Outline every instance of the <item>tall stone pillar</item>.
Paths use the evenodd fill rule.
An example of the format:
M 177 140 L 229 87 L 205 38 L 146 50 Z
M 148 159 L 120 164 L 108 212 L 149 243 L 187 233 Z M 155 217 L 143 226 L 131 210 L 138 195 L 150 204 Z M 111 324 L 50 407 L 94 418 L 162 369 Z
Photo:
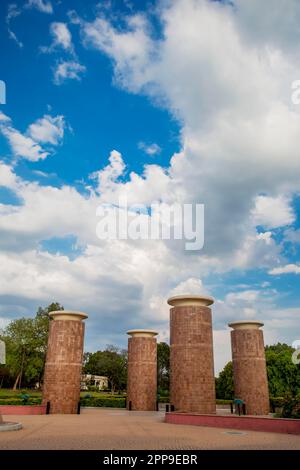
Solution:
M 176 411 L 201 413 L 208 414 L 216 412 L 215 380 L 214 376 L 212 319 L 211 310 L 208 306 L 212 304 L 214 300 L 210 297 L 195 295 L 181 295 L 172 297 L 168 300 L 168 304 L 172 306 L 170 310 L 170 364 L 171 372 L 170 395 L 170 401 Z
M 238 322 L 230 323 L 229 326 L 234 329 L 231 332 L 231 337 L 234 383 L 234 389 L 235 397 L 244 400 L 246 407 L 246 413 L 250 415 L 267 415 L 269 412 L 269 397 L 264 344 L 263 333 L 260 329 L 264 324 L 258 321 L 240 321 Z
M 157 342 L 155 337 L 158 333 L 151 330 L 131 330 L 126 333 L 131 336 L 128 340 L 128 374 L 127 397 L 127 408 L 136 411 L 155 411 L 157 398 Z
M 48 342 L 48 346 L 44 377 L 43 394 L 43 405 L 50 401 L 50 413 L 73 414 L 77 413 L 78 403 L 80 399 L 80 385 L 83 354 L 84 332 L 85 326 L 83 320 L 87 318 L 87 314 L 81 312 L 67 311 L 53 311 L 48 314 L 51 318 Z

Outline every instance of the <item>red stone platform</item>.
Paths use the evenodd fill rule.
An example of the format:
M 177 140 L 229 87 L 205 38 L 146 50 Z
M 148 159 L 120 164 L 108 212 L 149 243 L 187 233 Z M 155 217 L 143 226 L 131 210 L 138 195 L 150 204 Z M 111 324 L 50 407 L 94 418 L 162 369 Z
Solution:
M 41 415 L 46 414 L 46 405 L 0 405 L 0 415 Z
M 300 419 L 290 419 L 267 417 L 248 416 L 224 415 L 206 415 L 170 412 L 165 414 L 165 422 L 171 424 L 177 424 L 201 426 L 243 430 L 268 432 L 294 434 L 300 435 Z

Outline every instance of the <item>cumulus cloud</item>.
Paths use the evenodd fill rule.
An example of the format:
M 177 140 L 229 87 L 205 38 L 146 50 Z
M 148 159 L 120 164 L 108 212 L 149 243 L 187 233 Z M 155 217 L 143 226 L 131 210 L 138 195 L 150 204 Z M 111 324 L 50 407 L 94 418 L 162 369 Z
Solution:
M 23 134 L 12 126 L 10 118 L 0 119 L 0 130 L 7 139 L 13 153 L 16 157 L 20 157 L 34 162 L 44 159 L 53 152 L 53 148 L 59 144 L 62 140 L 64 135 L 65 123 L 64 117 L 60 115 L 55 117 L 49 115 L 45 115 L 30 125 L 24 134 Z M 42 147 L 42 144 L 51 144 L 46 149 Z
M 86 67 L 75 61 L 62 61 L 58 62 L 54 70 L 54 76 L 53 80 L 56 85 L 60 85 L 67 80 L 74 80 L 81 81 L 81 75 L 86 71 Z
M 234 249 L 243 247 L 253 230 L 253 211 L 257 219 L 263 217 L 267 228 L 290 223 L 294 220 L 293 211 L 287 207 L 290 196 L 299 186 L 300 163 L 298 147 L 300 116 L 291 106 L 289 85 L 297 74 L 295 60 L 290 60 L 274 37 L 268 37 L 268 47 L 262 47 L 262 43 L 252 45 L 242 35 L 244 13 L 218 2 L 186 0 L 177 0 L 171 3 L 162 4 L 160 12 L 163 31 L 161 38 L 153 39 L 149 23 L 145 15 L 134 15 L 126 19 L 126 26 L 121 29 L 102 16 L 90 22 L 81 20 L 80 24 L 83 43 L 88 47 L 94 47 L 112 58 L 114 65 L 114 79 L 119 85 L 131 92 L 148 94 L 155 102 L 167 107 L 182 124 L 182 151 L 171 159 L 169 173 L 176 182 L 176 191 L 181 193 L 181 199 L 203 202 L 206 207 L 206 229 L 205 252 L 211 255 L 217 246 L 220 257 Z M 272 194 L 268 199 L 258 196 L 263 192 Z M 269 202 L 264 214 L 262 204 Z M 277 219 L 272 213 L 276 203 Z M 267 221 L 266 211 L 270 214 Z
M 51 1 L 47 0 L 28 0 L 28 1 L 25 5 L 26 8 L 36 9 L 42 13 L 51 14 L 53 13 L 53 7 Z
M 23 135 L 22 133 L 15 129 L 11 127 L 5 127 L 1 129 L 3 134 L 6 137 L 10 145 L 14 155 L 18 157 L 22 157 L 28 160 L 32 161 L 36 161 L 45 159 L 49 154 L 49 152 L 43 150 L 41 146 L 35 141 L 31 137 Z
M 53 83 L 59 86 L 67 80 L 75 80 L 80 81 L 83 73 L 86 71 L 86 67 L 80 64 L 78 60 L 72 40 L 72 36 L 67 23 L 59 22 L 54 22 L 50 24 L 50 33 L 52 37 L 52 43 L 48 46 L 41 46 L 40 51 L 44 53 L 51 53 L 63 51 L 67 58 L 61 58 L 58 60 L 53 68 Z
M 53 39 L 52 43 L 49 47 L 43 46 L 40 48 L 43 53 L 49 53 L 54 52 L 58 47 L 74 55 L 74 47 L 72 41 L 72 36 L 70 31 L 66 23 L 60 22 L 54 22 L 50 24 L 50 33 Z
M 49 115 L 45 115 L 34 123 L 29 126 L 28 131 L 29 135 L 36 141 L 42 143 L 49 143 L 53 145 L 58 145 L 63 138 L 66 124 L 65 123 L 64 116 L 60 115 L 55 117 Z
M 103 192 L 114 188 L 117 180 L 123 173 L 125 169 L 125 164 L 121 155 L 119 151 L 114 150 L 110 153 L 109 160 L 109 164 L 102 170 L 95 172 L 89 176 L 90 178 L 96 180 L 98 183 L 98 191 Z
M 269 271 L 269 274 L 273 275 L 290 274 L 300 274 L 300 266 L 296 264 L 287 264 L 287 265 L 279 267 L 274 268 Z
M 0 112 L 0 123 L 7 123 L 11 121 L 11 119 L 1 111 Z
M 116 79 L 122 83 L 124 78 L 124 85 L 129 86 L 130 81 L 129 76 L 133 71 L 134 75 L 132 85 L 133 91 L 138 91 L 139 87 L 143 84 L 145 78 L 146 68 L 149 57 L 152 50 L 152 43 L 147 33 L 148 24 L 144 16 L 140 14 L 136 14 L 125 18 L 127 25 L 127 31 L 119 30 L 114 27 L 104 17 L 98 17 L 92 22 L 80 20 L 82 38 L 84 43 L 87 47 L 93 47 L 104 52 L 114 60 Z M 139 83 L 138 76 L 140 74 L 141 81 Z M 126 69 L 126 76 L 123 74 Z
M 148 155 L 153 156 L 161 153 L 161 148 L 158 144 L 154 143 L 150 144 L 146 144 L 145 142 L 139 142 L 138 144 L 138 148 L 142 150 Z
M 285 241 L 297 244 L 300 243 L 300 229 L 296 229 L 290 228 L 286 230 L 284 234 L 284 239 Z
M 295 215 L 292 207 L 290 198 L 280 195 L 276 197 L 258 196 L 255 201 L 255 207 L 252 212 L 254 219 L 254 223 L 271 229 L 280 227 L 292 224 L 295 220 Z
M 287 263 L 271 230 L 293 223 L 295 217 L 291 202 L 300 184 L 299 134 L 300 114 L 290 101 L 290 84 L 297 76 L 297 49 L 291 43 L 298 33 L 293 25 L 293 15 L 297 18 L 299 7 L 291 0 L 285 6 L 289 13 L 280 15 L 280 32 L 278 15 L 271 12 L 266 26 L 261 18 L 261 2 L 256 2 L 247 10 L 240 1 L 236 10 L 229 4 L 199 0 L 175 0 L 171 2 L 162 2 L 159 10 L 162 31 L 159 37 L 153 34 L 150 20 L 142 14 L 126 17 L 122 28 L 101 15 L 90 21 L 76 18 L 84 46 L 95 49 L 111 58 L 114 68 L 114 82 L 129 92 L 147 94 L 157 105 L 165 107 L 181 124 L 181 150 L 172 156 L 169 166 L 146 165 L 142 174 L 126 173 L 126 166 L 121 154 L 115 150 L 110 155 L 108 165 L 93 174 L 97 187 L 86 197 L 69 187 L 55 188 L 24 182 L 16 190 L 24 202 L 22 206 L 6 208 L 1 218 L 2 244 L 7 252 L 22 250 L 27 256 L 7 255 L 0 265 L 6 267 L 12 281 L 23 271 L 26 278 L 20 295 L 31 302 L 35 299 L 52 301 L 54 296 L 71 308 L 80 308 L 90 311 L 90 328 L 101 318 L 105 337 L 124 342 L 126 327 L 157 327 L 164 338 L 168 327 L 167 296 L 174 291 L 187 290 L 214 294 L 213 289 L 206 286 L 214 275 L 249 269 L 263 269 L 270 272 Z M 192 202 L 205 203 L 205 245 L 201 252 L 188 255 L 180 244 L 162 240 L 137 242 L 126 240 L 101 241 L 96 238 L 96 206 L 102 202 L 116 203 L 120 196 L 126 196 L 129 204 L 149 204 L 157 200 L 170 204 Z M 227 323 L 235 319 L 262 318 L 266 323 L 265 331 L 267 340 L 291 338 L 296 312 L 276 308 L 277 293 L 267 286 L 263 290 L 247 288 L 237 292 L 233 290 L 217 300 L 213 307 L 216 336 L 224 351 L 228 351 Z M 67 256 L 46 254 L 39 247 L 40 240 L 51 237 L 74 235 L 84 250 L 73 262 Z M 58 63 L 54 80 L 58 85 L 68 78 L 79 79 L 84 70 L 77 61 Z M 1 295 L 17 295 L 19 286 L 6 283 Z M 257 16 L 260 25 L 258 37 L 253 42 L 251 36 Z M 256 224 L 264 226 L 264 231 L 257 233 Z M 98 344 L 99 338 L 94 338 L 90 344 Z
M 12 166 L 0 161 L 0 186 L 1 186 L 12 189 L 16 188 L 17 178 L 13 170 Z
M 109 341 L 125 346 L 126 340 L 124 333 L 128 328 L 148 326 L 159 330 L 161 340 L 168 340 L 169 308 L 166 301 L 169 296 L 183 293 L 214 294 L 199 277 L 199 272 L 204 279 L 209 274 L 225 271 L 241 263 L 239 254 L 231 259 L 231 263 L 212 256 L 187 256 L 182 247 L 163 240 L 99 240 L 96 235 L 96 209 L 102 201 L 113 201 L 117 194 L 129 194 L 133 202 L 137 191 L 139 200 L 149 201 L 159 194 L 167 199 L 170 175 L 157 173 L 157 165 L 150 165 L 142 177 L 133 173 L 129 181 L 120 180 L 125 170 L 125 164 L 121 154 L 115 150 L 109 155 L 109 164 L 94 175 L 97 183 L 97 192 L 91 191 L 88 196 L 81 194 L 74 188 L 67 186 L 57 188 L 26 181 L 17 177 L 11 167 L 3 163 L 0 167 L 0 183 L 12 188 L 22 201 L 21 206 L 0 206 L 1 254 L 0 266 L 5 267 L 5 280 L 0 287 L 0 298 L 5 302 L 9 298 L 15 307 L 7 305 L 6 316 L 9 312 L 14 315 L 16 305 L 26 306 L 26 311 L 56 299 L 70 308 L 86 310 L 89 314 L 89 327 L 87 333 L 87 342 L 89 349 L 105 346 Z M 224 301 L 218 300 L 214 306 L 214 320 L 218 341 L 226 346 L 225 324 L 236 317 L 253 318 L 261 303 L 265 308 L 267 296 L 274 298 L 270 290 L 263 295 L 258 291 L 247 289 L 242 292 L 229 294 Z M 73 259 L 62 253 L 52 254 L 41 248 L 41 241 L 56 238 L 63 238 L 71 235 L 75 237 L 82 249 Z M 228 357 L 220 354 L 219 346 L 216 346 L 217 362 L 217 372 Z M 96 334 L 99 315 L 104 326 L 100 336 Z M 159 176 L 165 178 L 166 182 L 159 181 Z M 248 260 L 243 260 L 243 265 L 247 265 Z M 112 297 L 115 302 L 106 302 Z M 99 311 L 100 303 L 104 307 Z

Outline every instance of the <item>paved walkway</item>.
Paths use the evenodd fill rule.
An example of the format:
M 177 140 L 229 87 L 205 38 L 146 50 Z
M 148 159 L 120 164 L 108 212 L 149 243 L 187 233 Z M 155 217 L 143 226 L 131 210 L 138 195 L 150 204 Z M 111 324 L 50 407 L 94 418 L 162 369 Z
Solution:
M 10 421 L 20 421 L 25 429 L 19 431 L 0 433 L 0 449 L 75 449 L 116 450 L 135 449 L 163 450 L 240 449 L 300 449 L 300 436 L 247 431 L 241 432 L 214 428 L 167 424 L 163 422 L 164 413 L 140 412 L 129 412 L 125 410 L 101 409 L 83 409 L 81 415 L 8 416 Z

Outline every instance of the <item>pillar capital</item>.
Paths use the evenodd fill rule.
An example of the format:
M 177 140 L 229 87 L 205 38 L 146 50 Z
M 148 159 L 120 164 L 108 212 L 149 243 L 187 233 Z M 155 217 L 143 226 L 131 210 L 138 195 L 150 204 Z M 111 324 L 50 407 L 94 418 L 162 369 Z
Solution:
M 132 330 L 128 330 L 127 333 L 129 335 L 132 337 L 154 337 L 158 335 L 158 332 L 154 331 L 155 330 L 141 329 L 134 329 Z
M 233 328 L 233 330 L 255 329 L 258 329 L 264 325 L 264 323 L 260 321 L 254 320 L 243 320 L 245 321 L 240 321 L 232 322 L 227 325 L 232 328 Z
M 213 304 L 214 303 L 214 299 L 212 297 L 203 295 L 198 295 L 182 294 L 184 295 L 179 295 L 173 296 L 168 299 L 168 304 L 174 307 L 196 306 L 208 306 Z
M 81 321 L 89 317 L 88 316 L 87 314 L 83 312 L 67 310 L 61 310 L 59 311 L 53 311 L 49 313 L 49 316 L 54 320 L 66 320 L 77 321 Z

